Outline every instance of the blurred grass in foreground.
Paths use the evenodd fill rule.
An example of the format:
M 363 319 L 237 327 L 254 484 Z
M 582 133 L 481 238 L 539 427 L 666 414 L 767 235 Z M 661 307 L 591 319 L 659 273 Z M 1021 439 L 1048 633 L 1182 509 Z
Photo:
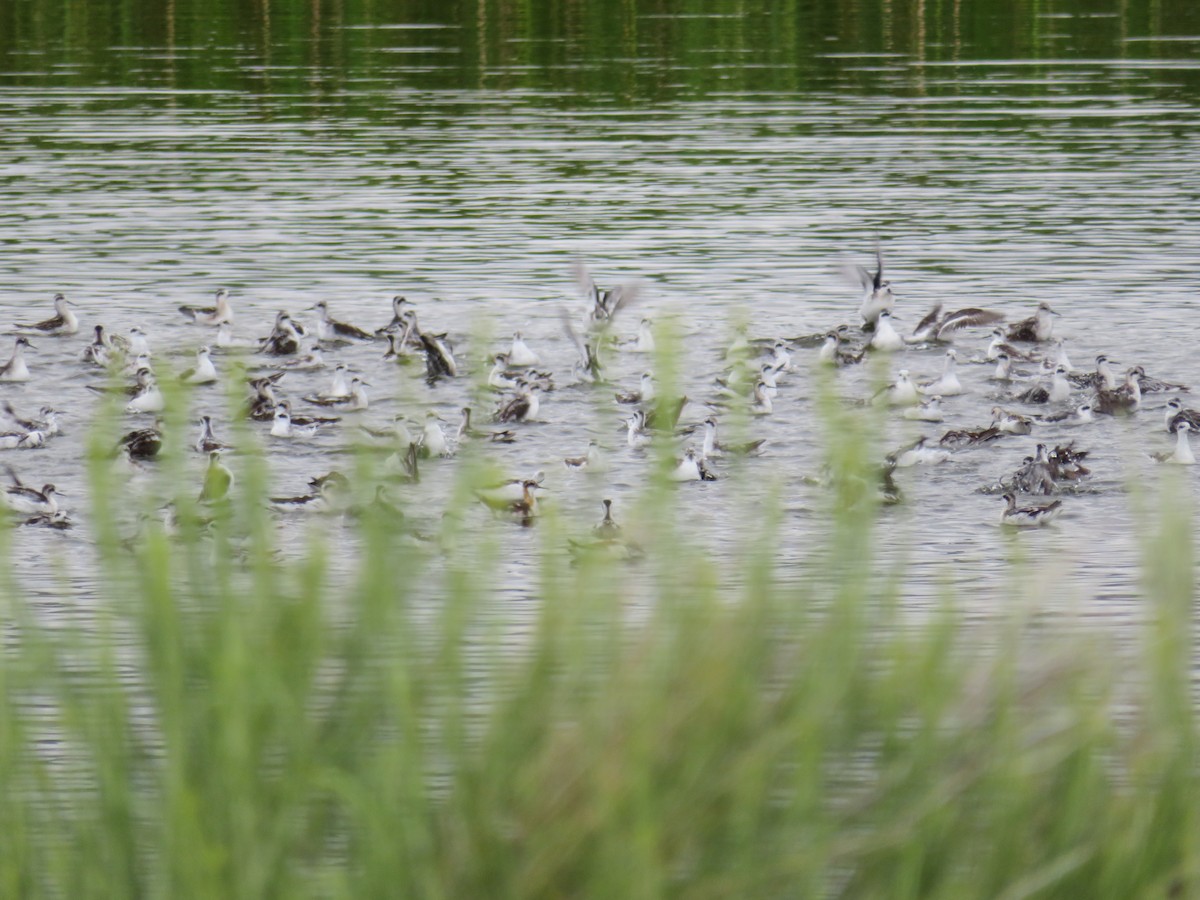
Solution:
M 646 558 L 635 571 L 601 552 L 568 566 L 551 512 L 538 527 L 544 544 L 535 628 L 514 639 L 487 579 L 489 546 L 426 552 L 368 512 L 360 522 L 361 564 L 354 584 L 331 584 L 319 524 L 305 560 L 276 560 L 261 460 L 250 455 L 238 471 L 240 498 L 219 512 L 210 537 L 191 525 L 184 496 L 179 536 L 151 527 L 133 553 L 121 547 L 114 526 L 101 527 L 102 582 L 110 602 L 94 635 L 38 621 L 11 583 L 4 584 L 5 649 L 0 656 L 0 897 L 774 897 L 1168 897 L 1200 893 L 1196 728 L 1191 692 L 1193 575 L 1190 514 L 1169 501 L 1145 550 L 1145 598 L 1152 607 L 1142 669 L 1126 672 L 1095 634 L 1046 640 L 1015 627 L 962 626 L 952 603 L 916 622 L 871 580 L 872 483 L 855 419 L 826 404 L 835 512 L 816 576 L 807 584 L 781 584 L 772 569 L 771 524 L 748 547 L 732 593 L 700 551 L 689 548 L 672 525 L 672 493 L 660 483 L 640 506 Z M 104 464 L 92 472 L 96 520 L 112 523 L 117 487 Z M 431 608 L 409 589 L 423 579 L 440 585 L 440 602 Z M 650 602 L 631 607 L 625 591 L 631 578 L 649 583 Z M 184 484 L 167 461 L 163 478 Z

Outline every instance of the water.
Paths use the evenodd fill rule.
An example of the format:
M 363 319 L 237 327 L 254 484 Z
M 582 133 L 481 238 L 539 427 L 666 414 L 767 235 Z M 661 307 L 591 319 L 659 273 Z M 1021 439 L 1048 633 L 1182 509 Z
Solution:
M 17 539 L 18 570 L 34 592 L 58 594 L 41 563 L 61 557 L 82 598 L 91 586 L 81 453 L 98 378 L 75 362 L 92 324 L 149 330 L 157 352 L 180 368 L 208 333 L 183 323 L 174 307 L 207 301 L 219 285 L 232 290 L 242 339 L 265 335 L 275 312 L 328 300 L 336 316 L 372 328 L 387 322 L 394 292 L 416 301 L 424 327 L 447 331 L 475 370 L 520 327 L 561 383 L 515 445 L 494 451 L 496 464 L 514 476 L 546 470 L 552 501 L 581 532 L 598 517 L 600 496 L 613 496 L 623 517 L 645 476 L 647 460 L 622 446 L 621 412 L 603 390 L 570 385 L 574 352 L 560 333 L 559 310 L 583 311 L 570 262 L 585 258 L 603 284 L 639 279 L 644 299 L 616 329 L 630 338 L 641 316 L 678 317 L 684 332 L 686 421 L 703 419 L 734 323 L 744 321 L 751 337 L 798 336 L 854 319 L 857 294 L 833 274 L 842 261 L 869 263 L 878 234 L 908 328 L 935 302 L 993 307 L 1017 320 L 1048 299 L 1076 366 L 1086 369 L 1099 351 L 1163 378 L 1200 384 L 1187 324 L 1196 300 L 1200 15 L 1184 1 L 1122 10 L 1076 1 L 1014 11 L 1005 3 L 931 9 L 915 2 L 578 6 L 570 14 L 499 3 L 372 8 L 277 2 L 235 12 L 179 2 L 161 11 L 121 2 L 46 10 L 27 2 L 0 11 L 0 235 L 0 322 L 41 318 L 56 290 L 79 302 L 85 330 L 73 338 L 42 338 L 30 359 L 37 381 L 0 390 L 23 413 L 49 402 L 64 411 L 69 432 L 42 451 L 4 454 L 25 480 L 64 487 L 82 525 L 68 534 L 24 528 Z M 1131 475 L 1160 476 L 1144 453 L 1171 447 L 1152 397 L 1141 416 L 1064 434 L 1092 451 L 1094 492 L 1070 498 L 1059 526 L 1018 540 L 1053 589 L 1044 604 L 1120 620 L 1134 617 L 1139 520 L 1124 489 Z M 987 587 L 964 598 L 985 615 L 1006 603 L 1013 542 L 996 527 L 1000 501 L 976 489 L 1015 469 L 1036 441 L 1060 436 L 1045 430 L 903 475 L 908 504 L 886 514 L 880 556 L 907 564 L 914 608 L 931 602 L 944 583 Z M 679 488 L 682 517 L 721 560 L 737 555 L 762 497 L 779 497 L 785 513 L 779 560 L 794 572 L 823 534 L 828 496 L 807 481 L 821 466 L 820 428 L 806 384 L 813 351 L 797 351 L 798 372 L 783 382 L 774 415 L 748 425 L 769 447 L 737 477 Z M 451 420 L 466 401 L 485 414 L 495 401 L 470 397 L 466 379 L 427 388 L 418 371 L 384 365 L 379 345 L 329 353 L 354 365 L 372 384 L 372 410 L 353 418 L 380 425 L 402 408 L 418 419 L 431 404 Z M 293 494 L 339 459 L 340 434 L 281 446 L 263 433 L 279 493 Z M 947 428 L 982 426 L 994 401 L 984 366 L 963 366 L 968 395 L 947 400 Z M 496 583 L 516 597 L 537 535 L 514 527 L 501 529 L 508 560 Z M 614 469 L 601 479 L 568 475 L 560 459 L 582 453 L 590 437 L 611 447 Z M 421 495 L 435 522 L 456 464 L 428 463 Z M 888 363 L 928 381 L 941 369 L 941 349 L 911 351 Z M 620 352 L 609 361 L 616 386 L 632 389 L 648 360 Z M 890 416 L 878 454 L 920 433 L 941 434 Z M 849 400 L 871 393 L 870 371 L 842 371 L 838 387 Z M 218 390 L 203 390 L 197 404 L 229 432 L 229 414 Z M 288 376 L 287 397 L 321 389 L 327 375 Z M 986 329 L 958 341 L 964 358 L 986 347 Z M 303 552 L 303 524 L 284 521 L 290 552 Z M 132 471 L 132 491 L 148 490 L 152 476 Z M 482 509 L 470 529 L 491 524 Z

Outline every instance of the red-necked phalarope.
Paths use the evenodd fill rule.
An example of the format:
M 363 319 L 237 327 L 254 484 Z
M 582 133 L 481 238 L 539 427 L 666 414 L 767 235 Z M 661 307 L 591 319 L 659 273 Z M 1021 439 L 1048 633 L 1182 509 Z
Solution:
M 460 423 L 455 434 L 455 442 L 460 445 L 470 440 L 482 438 L 494 443 L 515 443 L 515 433 L 510 430 L 493 431 L 474 428 L 471 423 L 472 411 L 470 407 L 462 407 L 460 411 Z
M 30 431 L 0 431 L 0 449 L 6 450 L 21 449 L 37 449 L 44 446 L 48 438 L 46 434 L 38 429 Z
M 5 488 L 5 500 L 10 509 L 16 512 L 28 515 L 53 515 L 59 511 L 58 498 L 64 495 L 51 483 L 45 484 L 41 490 L 24 485 L 10 467 L 7 471 L 13 483 Z
M 615 539 L 620 536 L 621 529 L 612 516 L 612 500 L 607 498 L 602 501 L 604 508 L 604 515 L 601 521 L 593 527 L 593 533 L 598 537 L 602 539 Z
M 27 420 L 17 415 L 10 402 L 6 400 L 0 405 L 0 410 L 6 423 L 15 427 L 15 429 L 24 432 L 41 432 L 47 437 L 57 435 L 60 431 L 57 411 L 47 406 L 43 406 L 39 409 L 37 418 Z
M 445 435 L 440 423 L 441 417 L 435 410 L 431 409 L 426 412 L 426 419 L 421 437 L 419 441 L 419 452 L 422 457 L 450 457 L 453 452 Z
M 202 346 L 197 351 L 195 367 L 184 371 L 180 376 L 180 380 L 186 383 L 196 385 L 204 385 L 214 383 L 218 380 L 216 368 L 211 358 L 211 349 L 207 346 Z
M 939 445 L 956 449 L 984 444 L 996 440 L 1001 437 L 1003 433 L 999 428 L 993 426 L 978 430 L 951 430 L 945 433 L 939 440 Z
M 1069 426 L 1087 424 L 1095 421 L 1091 404 L 1086 403 L 1078 406 L 1074 410 L 1038 417 L 1038 421 L 1049 423 L 1058 423 Z
M 258 352 L 274 356 L 290 356 L 295 354 L 299 351 L 304 331 L 290 316 L 286 311 L 280 311 L 276 316 L 275 322 L 271 333 L 260 342 Z
M 585 469 L 596 472 L 607 469 L 607 460 L 601 450 L 597 441 L 591 440 L 584 455 L 579 457 L 564 458 L 564 465 L 567 469 L 577 471 Z
M 956 366 L 957 352 L 952 348 L 946 351 L 943 371 L 940 377 L 933 381 L 921 386 L 921 392 L 927 395 L 954 396 L 965 392 L 958 378 Z
M 211 416 L 205 415 L 200 417 L 201 432 L 194 446 L 195 450 L 202 453 L 209 453 L 215 450 L 223 450 L 230 449 L 230 446 L 216 439 L 213 429 Z
M 644 372 L 641 377 L 639 390 L 627 392 L 619 392 L 615 394 L 616 402 L 623 404 L 651 403 L 655 398 L 653 375 L 649 372 Z
M 427 333 L 416 329 L 414 316 L 414 329 L 426 356 L 426 379 L 431 384 L 443 376 L 452 377 L 457 376 L 457 364 L 450 346 L 446 339 L 448 335 Z
M 894 352 L 903 349 L 905 345 L 903 338 L 895 329 L 892 324 L 893 318 L 887 310 L 882 310 L 874 320 L 874 327 L 875 331 L 867 345 L 870 349 L 883 352 Z
M 917 405 L 920 401 L 920 396 L 917 387 L 911 380 L 907 369 L 900 369 L 897 374 L 897 380 L 891 384 L 877 392 L 872 399 L 884 398 L 890 404 L 894 406 L 906 406 Z
M 717 439 L 717 420 L 715 416 L 710 416 L 704 420 L 705 432 L 702 448 L 700 454 L 701 460 L 721 457 L 727 454 L 746 456 L 759 454 L 766 442 L 765 438 L 734 445 L 721 444 Z
M 1200 411 L 1184 407 L 1182 400 L 1174 398 L 1167 403 L 1165 411 L 1165 421 L 1168 432 L 1174 433 L 1180 421 L 1187 421 L 1192 430 L 1200 431 Z
M 1128 370 L 1124 383 L 1115 390 L 1099 390 L 1093 399 L 1092 404 L 1095 412 L 1108 415 L 1129 414 L 1137 411 L 1141 404 L 1141 391 L 1140 380 L 1144 372 L 1140 366 L 1136 366 Z
M 329 396 L 325 395 L 307 396 L 303 398 L 305 402 L 324 407 L 333 407 L 348 411 L 364 410 L 369 408 L 369 400 L 365 388 L 371 385 L 357 376 L 353 376 L 348 384 L 349 392 L 347 396 Z
M 1003 320 L 1005 315 L 994 311 L 977 308 L 966 308 L 943 314 L 940 301 L 917 325 L 912 335 L 905 340 L 910 343 L 922 343 L 931 341 L 944 342 L 952 341 L 957 332 L 965 328 L 990 325 Z
M 1007 333 L 1007 339 L 1011 341 L 1036 342 L 1046 342 L 1051 340 L 1053 336 L 1053 317 L 1061 314 L 1053 310 L 1048 302 L 1041 301 L 1034 316 L 1011 326 Z
M 656 348 L 656 343 L 653 331 L 653 324 L 651 319 L 647 317 L 641 320 L 635 340 L 633 348 L 634 352 L 643 353 L 654 353 Z
M 520 330 L 513 334 L 508 356 L 508 365 L 515 368 L 526 368 L 538 365 L 540 358 L 526 343 Z
M 668 474 L 670 480 L 678 482 L 685 482 L 707 480 L 713 480 L 712 476 L 706 480 L 701 466 L 701 462 L 694 449 L 688 448 L 685 452 L 684 456 Z
M 323 353 L 320 344 L 315 343 L 310 346 L 309 351 L 305 356 L 283 361 L 275 364 L 274 368 L 290 371 L 311 371 L 325 368 L 327 364 L 323 357 Z
M 516 396 L 500 406 L 495 415 L 495 420 L 499 422 L 522 422 L 535 420 L 540 410 L 540 386 L 536 384 L 529 386 Z
M 926 446 L 927 438 L 922 435 L 916 442 L 909 446 L 888 454 L 885 458 L 887 462 L 897 468 L 906 468 L 918 465 L 933 465 L 940 464 L 950 458 L 951 454 L 948 450 L 938 447 Z
M 350 484 L 348 479 L 339 472 L 334 471 L 325 476 L 310 481 L 313 492 L 309 494 L 291 497 L 269 497 L 269 507 L 281 512 L 305 512 L 318 513 L 333 512 L 338 513 L 347 511 L 351 499 Z
M 931 422 L 940 422 L 945 419 L 941 407 L 941 395 L 934 394 L 918 406 L 906 408 L 902 414 L 906 419 Z
M 86 346 L 79 359 L 83 362 L 91 364 L 101 368 L 107 368 L 124 355 L 115 345 L 107 333 L 103 325 L 95 325 L 93 341 Z
M 986 352 L 986 361 L 995 361 L 1000 353 L 1005 353 L 1011 360 L 1020 360 L 1026 362 L 1034 362 L 1037 358 L 1032 354 L 1021 350 L 1006 342 L 1004 328 L 997 327 L 992 333 L 992 340 Z
M 651 444 L 652 436 L 646 431 L 646 415 L 644 411 L 638 410 L 631 416 L 623 420 L 627 427 L 627 445 L 633 449 L 641 449 Z
M 20 336 L 15 339 L 13 353 L 9 361 L 0 368 L 0 381 L 13 382 L 25 382 L 30 380 L 31 376 L 24 358 L 24 352 L 25 348 L 36 349 L 25 337 Z
M 311 437 L 315 435 L 322 424 L 316 421 L 300 424 L 293 421 L 288 405 L 284 402 L 279 404 L 275 409 L 274 420 L 269 433 L 272 437 L 286 439 Z
M 862 266 L 852 266 L 845 269 L 846 274 L 860 285 L 863 295 L 859 310 L 859 314 L 868 330 L 877 326 L 881 314 L 891 311 L 895 301 L 888 281 L 883 279 L 883 267 L 881 249 L 877 242 L 876 247 L 876 271 L 872 273 Z
M 1176 442 L 1174 450 L 1170 453 L 1152 454 L 1153 458 L 1158 461 L 1184 465 L 1193 465 L 1197 462 L 1190 445 L 1189 435 L 1192 427 L 1187 419 L 1180 418 L 1175 428 Z
M 212 326 L 218 326 L 223 323 L 231 323 L 234 319 L 227 289 L 222 288 L 216 291 L 214 307 L 201 307 L 186 305 L 178 307 L 180 312 L 197 324 Z
M 74 304 L 67 300 L 63 294 L 59 293 L 55 295 L 53 302 L 55 313 L 53 317 L 37 323 L 29 324 L 18 323 L 15 327 L 19 329 L 35 331 L 47 335 L 72 335 L 77 333 L 79 327 L 78 318 L 71 309 Z
M 1002 432 L 1017 435 L 1029 435 L 1032 430 L 1032 420 L 1025 416 L 1007 411 L 997 405 L 991 408 L 992 426 Z
M 408 308 L 411 308 L 411 304 L 402 295 L 393 295 L 391 302 L 393 314 L 391 321 L 384 326 L 376 330 L 375 334 L 379 336 L 392 333 L 398 330 L 403 330 L 405 323 L 405 314 Z
M 1070 397 L 1070 384 L 1067 378 L 1067 370 L 1059 365 L 1054 371 L 1050 386 L 1036 385 L 1014 398 L 1019 402 L 1031 404 L 1060 403 L 1066 402 Z
M 322 300 L 310 307 L 317 313 L 317 335 L 319 341 L 327 343 L 344 343 L 354 340 L 374 340 L 375 336 L 370 332 L 353 325 L 333 319 L 329 314 L 327 301 Z
M 210 503 L 219 501 L 227 498 L 234 484 L 235 480 L 233 472 L 221 462 L 221 451 L 215 450 L 209 453 L 209 462 L 205 475 L 199 501 L 203 503 Z
M 1019 527 L 1041 527 L 1051 522 L 1061 514 L 1062 508 L 1062 500 L 1056 500 L 1046 505 L 1036 505 L 1024 507 L 1016 507 L 1016 496 L 1012 492 L 1003 494 L 1006 507 L 1001 516 L 1001 524 L 1006 526 Z
M 164 399 L 158 387 L 153 375 L 146 371 L 139 380 L 141 386 L 131 398 L 126 407 L 126 412 L 133 413 L 157 413 L 162 411 L 165 405 Z
M 586 267 L 581 260 L 576 260 L 573 265 L 573 269 L 576 281 L 588 301 L 588 308 L 584 320 L 584 328 L 588 333 L 605 330 L 612 322 L 620 311 L 637 300 L 640 293 L 640 286 L 635 283 L 623 283 L 604 291 L 598 287 Z
M 163 438 L 163 424 L 161 419 L 155 421 L 154 426 L 135 430 L 127 433 L 118 440 L 118 449 L 125 452 L 130 459 L 137 460 L 148 460 L 157 457 L 162 448 Z

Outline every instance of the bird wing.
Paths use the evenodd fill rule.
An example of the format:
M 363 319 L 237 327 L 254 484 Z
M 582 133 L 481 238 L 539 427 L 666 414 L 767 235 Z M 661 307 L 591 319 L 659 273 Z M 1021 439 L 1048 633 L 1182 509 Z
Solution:
M 976 308 L 966 308 L 954 312 L 947 315 L 938 329 L 938 335 L 951 334 L 963 328 L 986 325 L 990 325 L 1003 320 L 1003 314 L 995 311 Z

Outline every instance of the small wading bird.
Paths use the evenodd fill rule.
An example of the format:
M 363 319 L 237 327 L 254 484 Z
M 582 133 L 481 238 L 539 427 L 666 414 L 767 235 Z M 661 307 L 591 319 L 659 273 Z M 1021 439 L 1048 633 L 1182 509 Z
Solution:
M 74 304 L 67 300 L 63 294 L 59 293 L 54 296 L 53 303 L 56 315 L 46 320 L 31 324 L 24 324 L 18 323 L 15 327 L 19 329 L 35 331 L 47 335 L 73 335 L 78 331 L 79 325 L 77 317 L 71 309 Z
M 201 307 L 186 305 L 178 307 L 179 311 L 194 322 L 198 324 L 216 327 L 224 323 L 233 323 L 233 314 L 229 299 L 229 295 L 227 289 L 221 288 L 216 293 L 214 307 Z
M 1048 524 L 1056 519 L 1062 513 L 1062 500 L 1055 500 L 1045 505 L 1032 505 L 1024 507 L 1017 507 L 1015 494 L 1009 492 L 1004 494 L 1002 499 L 1006 502 L 1006 507 L 1001 515 L 1001 524 L 1005 526 L 1020 528 L 1040 527 Z

